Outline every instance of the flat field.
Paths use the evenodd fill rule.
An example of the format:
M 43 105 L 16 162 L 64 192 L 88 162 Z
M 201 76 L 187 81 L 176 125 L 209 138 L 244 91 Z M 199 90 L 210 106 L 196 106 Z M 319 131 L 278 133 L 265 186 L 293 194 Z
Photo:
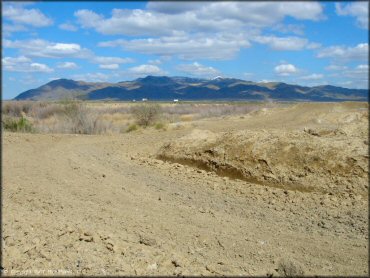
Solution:
M 72 121 L 61 125 L 54 113 L 29 116 L 29 120 L 39 131 L 31 133 L 3 131 L 2 163 L 2 266 L 6 275 L 48 275 L 53 274 L 82 275 L 269 275 L 277 276 L 296 275 L 368 275 L 368 103 L 301 103 L 240 105 L 231 109 L 211 104 L 167 104 L 166 116 L 153 126 L 129 128 L 136 123 L 130 112 L 131 104 L 109 103 L 88 103 L 87 108 L 102 109 L 99 114 L 100 130 L 94 134 L 68 134 Z M 118 111 L 111 113 L 112 106 Z

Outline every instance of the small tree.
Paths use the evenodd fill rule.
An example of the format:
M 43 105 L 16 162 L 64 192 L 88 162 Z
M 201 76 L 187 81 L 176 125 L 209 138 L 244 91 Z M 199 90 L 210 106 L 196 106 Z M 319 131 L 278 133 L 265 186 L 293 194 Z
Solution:
M 131 112 L 134 116 L 138 125 L 143 126 L 148 126 L 154 123 L 159 117 L 161 113 L 161 106 L 157 104 L 144 104 L 133 107 L 132 106 Z

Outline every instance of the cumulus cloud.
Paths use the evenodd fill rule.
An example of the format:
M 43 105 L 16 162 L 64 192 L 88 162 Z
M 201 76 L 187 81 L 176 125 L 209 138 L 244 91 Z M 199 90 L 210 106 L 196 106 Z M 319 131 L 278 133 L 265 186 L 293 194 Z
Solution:
M 135 61 L 131 58 L 114 57 L 102 56 L 96 56 L 91 59 L 91 61 L 94 63 L 102 64 L 105 65 L 120 64 L 131 63 Z
M 45 40 L 39 39 L 33 39 L 29 40 L 17 40 L 13 41 L 9 40 L 3 40 L 3 46 L 7 48 L 15 48 L 19 49 L 22 54 L 26 56 L 40 57 L 51 58 L 61 58 L 66 57 L 85 58 L 89 57 L 93 54 L 88 49 L 82 48 L 79 44 L 73 43 L 68 43 L 50 42 Z
M 285 24 L 279 23 L 271 28 L 272 30 L 277 31 L 281 33 L 292 33 L 298 35 L 303 35 L 304 33 L 304 25 L 302 24 Z
M 57 27 L 60 27 L 58 28 L 62 30 L 76 32 L 78 29 L 79 28 L 71 23 L 67 22 L 62 24 L 61 24 Z
M 324 68 L 327 70 L 330 71 L 339 71 L 347 69 L 347 66 L 339 65 L 330 65 Z
M 117 64 L 103 64 L 98 66 L 100 67 L 98 68 L 110 70 L 118 69 L 119 67 L 119 65 Z
M 21 5 L 10 5 L 8 4 L 3 6 L 2 16 L 6 19 L 7 19 L 17 24 L 29 25 L 35 27 L 44 27 L 52 25 L 53 23 L 52 19 L 48 17 L 39 10 L 37 9 L 27 9 L 25 8 Z
M 38 72 L 49 73 L 54 71 L 53 69 L 44 64 L 32 62 L 32 60 L 24 56 L 21 56 L 17 57 L 6 57 L 2 59 L 2 65 L 4 69 L 4 70 L 8 71 L 19 72 Z
M 336 3 L 336 13 L 340 16 L 352 16 L 356 18 L 357 25 L 361 28 L 368 29 L 369 21 L 369 3 L 366 1 L 362 2 L 356 2 L 345 4 Z
M 275 67 L 274 70 L 278 75 L 283 76 L 290 76 L 290 75 L 298 73 L 298 69 L 292 64 L 282 64 Z
M 72 75 L 72 77 L 74 80 L 92 82 L 106 82 L 110 77 L 109 75 L 97 72 L 98 73 L 92 73 L 78 74 Z
M 254 38 L 254 41 L 259 42 L 257 43 L 265 44 L 269 45 L 271 49 L 278 50 L 301 50 L 305 48 L 308 43 L 308 40 L 303 38 L 295 37 L 286 37 L 266 36 L 258 36 Z
M 78 67 L 76 63 L 72 62 L 61 62 L 63 63 L 58 63 L 57 67 L 63 69 L 77 69 Z
M 368 43 L 361 43 L 356 46 L 352 47 L 346 46 L 333 46 L 325 48 L 319 51 L 317 55 L 318 58 L 332 58 L 337 60 L 346 61 L 359 60 L 364 61 L 368 61 L 368 52 L 369 50 Z
M 196 3 L 186 2 L 173 3 L 169 2 L 149 2 L 146 10 L 136 9 L 113 9 L 111 15 L 107 17 L 90 10 L 85 9 L 76 11 L 74 16 L 83 28 L 90 28 L 102 34 L 111 35 L 123 35 L 140 36 L 140 38 L 130 39 L 123 39 L 101 42 L 98 46 L 107 47 L 121 47 L 127 50 L 145 54 L 177 56 L 181 59 L 190 60 L 202 59 L 225 60 L 232 59 L 241 49 L 250 47 L 250 40 L 259 35 L 263 28 L 279 25 L 280 30 L 302 34 L 302 26 L 290 24 L 286 25 L 281 24 L 285 17 L 293 17 L 299 20 L 320 20 L 324 18 L 322 4 L 315 2 L 292 2 L 286 3 L 264 2 L 200 2 Z M 291 37 L 285 38 L 269 37 L 260 38 L 260 42 L 268 44 L 275 50 L 298 50 L 308 46 L 309 42 L 303 38 Z
M 13 24 L 3 24 L 3 35 L 6 37 L 10 36 L 12 33 L 17 32 L 26 31 L 29 29 L 24 26 L 25 25 Z
M 182 72 L 186 73 L 188 75 L 200 77 L 213 77 L 220 74 L 220 71 L 212 67 L 205 66 L 198 63 L 199 62 L 195 62 L 191 64 L 183 64 L 178 66 L 177 69 Z
M 147 5 L 147 10 L 136 9 L 132 10 L 128 9 L 113 9 L 111 17 L 107 18 L 91 10 L 83 9 L 75 12 L 75 16 L 83 28 L 91 28 L 102 34 L 113 35 L 121 34 L 126 35 L 146 35 L 157 36 L 170 35 L 180 32 L 212 32 L 232 30 L 242 30 L 272 26 L 282 21 L 285 17 L 290 16 L 300 20 L 319 20 L 323 18 L 323 7 L 318 2 L 293 2 L 285 3 L 263 2 L 205 2 L 197 3 L 181 2 L 177 3 L 165 2 L 154 2 Z
M 241 47 L 249 47 L 250 43 L 245 39 L 243 35 L 220 34 L 212 37 L 198 36 L 191 36 L 187 35 L 167 37 L 127 40 L 120 39 L 118 40 L 98 43 L 100 47 L 112 47 L 119 46 L 126 50 L 133 51 L 144 54 L 152 54 L 162 56 L 175 55 L 182 59 L 192 60 L 195 59 L 206 59 L 223 60 L 232 58 L 237 54 Z
M 142 64 L 144 65 L 141 65 L 129 68 L 128 71 L 132 76 L 141 77 L 139 76 L 156 75 L 163 75 L 167 73 L 158 67 L 159 66 L 147 64 Z
M 348 84 L 349 86 L 357 88 L 364 88 L 369 89 L 369 66 L 365 64 L 361 64 L 359 65 L 358 65 L 354 68 L 348 69 L 344 71 L 340 72 L 341 79 L 350 79 L 347 81 L 351 84 Z
M 365 64 L 361 64 L 352 69 L 347 69 L 346 71 L 342 72 L 344 76 L 352 78 L 368 79 L 369 70 L 369 66 Z
M 300 79 L 305 80 L 319 80 L 324 78 L 324 75 L 322 74 L 318 74 L 315 73 L 305 76 L 300 77 Z
M 100 68 L 107 69 L 117 69 L 119 64 L 131 63 L 135 61 L 131 58 L 103 56 L 97 56 L 90 50 L 82 47 L 78 44 L 74 43 L 68 43 L 52 42 L 40 39 L 28 40 L 16 40 L 14 41 L 5 39 L 3 42 L 4 47 L 20 49 L 18 50 L 23 56 L 30 57 L 57 58 L 55 59 L 68 58 L 74 58 L 85 59 L 92 63 L 100 65 Z M 59 63 L 57 68 L 66 68 L 70 69 L 77 68 L 76 64 L 71 62 Z
M 162 64 L 162 61 L 159 59 L 153 59 L 155 60 L 150 60 L 149 59 L 148 64 L 158 65 Z

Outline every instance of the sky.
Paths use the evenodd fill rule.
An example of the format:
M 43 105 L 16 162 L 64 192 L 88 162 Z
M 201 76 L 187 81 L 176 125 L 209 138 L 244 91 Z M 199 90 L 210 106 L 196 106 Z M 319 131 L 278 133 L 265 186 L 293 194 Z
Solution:
M 315 86 L 328 84 L 342 87 L 368 89 L 368 45 L 369 11 L 368 2 L 258 2 L 173 2 L 145 1 L 127 2 L 75 2 L 40 1 L 36 2 L 2 2 L 2 99 L 10 99 L 25 91 L 59 78 L 99 82 L 120 82 L 150 75 L 185 76 L 202 78 L 229 77 L 258 82 L 276 81 L 309 86 Z

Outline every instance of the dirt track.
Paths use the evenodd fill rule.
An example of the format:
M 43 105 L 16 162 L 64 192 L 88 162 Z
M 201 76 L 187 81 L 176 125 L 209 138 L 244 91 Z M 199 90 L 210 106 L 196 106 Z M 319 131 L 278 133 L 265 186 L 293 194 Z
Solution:
M 273 130 L 296 131 L 304 128 L 339 127 L 348 131 L 358 119 L 350 115 L 367 113 L 366 104 L 300 104 L 295 106 L 262 111 L 242 117 L 202 120 L 164 131 L 149 129 L 128 134 L 106 136 L 70 135 L 50 135 L 3 133 L 3 267 L 8 274 L 48 274 L 52 271 L 72 275 L 88 274 L 93 275 L 240 275 L 281 275 L 292 273 L 310 275 L 368 275 L 368 207 L 366 198 L 357 194 L 337 195 L 294 191 L 234 180 L 192 167 L 162 161 L 156 158 L 157 153 L 164 144 L 175 141 L 191 133 L 194 128 L 215 132 L 244 130 Z M 352 130 L 367 139 L 367 133 Z

